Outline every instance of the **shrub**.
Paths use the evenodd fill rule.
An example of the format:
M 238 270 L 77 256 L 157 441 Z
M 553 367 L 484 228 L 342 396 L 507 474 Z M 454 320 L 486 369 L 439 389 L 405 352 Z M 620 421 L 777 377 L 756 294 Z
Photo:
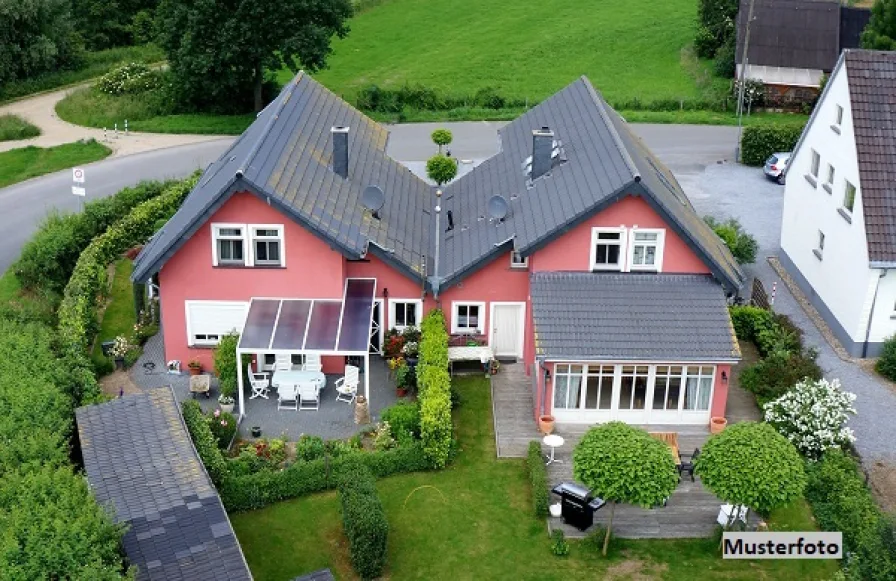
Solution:
M 426 164 L 426 173 L 428 178 L 440 186 L 451 181 L 456 177 L 458 169 L 457 162 L 455 158 L 448 157 L 442 154 L 437 154 L 430 158 Z
M 362 579 L 372 579 L 380 576 L 385 566 L 388 531 L 388 525 L 382 505 L 378 496 L 373 475 L 366 467 L 358 463 L 351 463 L 341 467 L 339 474 L 339 493 L 344 529 L 349 542 L 350 559 L 354 569 Z
M 39 128 L 19 116 L 10 114 L 0 115 L 0 141 L 4 141 L 25 139 L 38 136 L 41 132 Z
M 391 428 L 388 422 L 378 423 L 374 437 L 374 449 L 380 451 L 387 450 L 396 447 L 396 441 L 393 436 Z
M 839 531 L 843 533 L 844 552 L 851 553 L 850 568 L 855 567 L 859 579 L 896 579 L 896 553 L 892 523 L 880 510 L 866 485 L 855 461 L 841 450 L 831 449 L 824 454 L 820 461 L 807 463 L 808 482 L 806 497 L 821 528 L 828 531 Z
M 96 84 L 97 89 L 102 92 L 111 95 L 134 94 L 143 93 L 158 88 L 161 84 L 160 76 L 153 71 L 144 63 L 133 62 L 119 67 L 102 76 Z
M 359 437 L 354 437 L 347 440 L 330 440 L 325 443 L 325 453 L 332 458 L 338 458 L 362 452 L 361 442 Z
M 182 413 L 184 421 L 199 455 L 205 467 L 216 486 L 220 486 L 224 483 L 228 469 L 227 462 L 219 449 L 217 440 L 213 434 L 207 418 L 203 413 L 198 402 L 188 399 L 182 403 Z
M 142 348 L 138 346 L 133 346 L 125 353 L 124 360 L 124 368 L 129 369 L 134 366 L 139 359 L 143 352 Z
M 694 48 L 698 57 L 706 59 L 713 58 L 718 47 L 718 41 L 716 35 L 704 25 L 699 25 L 697 31 L 694 42 Z
M 875 365 L 876 371 L 886 378 L 892 381 L 896 381 L 896 334 L 887 338 L 884 342 L 881 355 Z
M 744 341 L 756 342 L 756 337 L 758 332 L 772 324 L 773 316 L 773 312 L 759 307 L 747 305 L 734 305 L 728 308 L 737 339 Z
M 437 145 L 439 149 L 439 153 L 443 152 L 442 151 L 442 147 L 450 144 L 453 138 L 452 134 L 450 130 L 440 128 L 433 131 L 431 135 L 433 142 Z
M 310 461 L 325 457 L 326 452 L 325 445 L 323 439 L 318 436 L 306 435 L 302 435 L 296 443 L 296 458 L 305 461 Z
M 754 237 L 747 233 L 736 219 L 732 218 L 724 222 L 719 222 L 711 216 L 705 216 L 704 220 L 724 242 L 731 252 L 735 259 L 740 264 L 749 264 L 755 262 L 758 245 Z
M 744 127 L 741 139 L 741 160 L 744 165 L 761 166 L 771 154 L 778 152 L 789 152 L 794 148 L 803 130 L 803 125 L 770 125 L 752 125 Z
M 827 449 L 845 446 L 855 441 L 852 430 L 845 426 L 850 414 L 856 413 L 853 403 L 856 398 L 855 394 L 841 391 L 839 380 L 828 381 L 824 379 L 814 381 L 801 381 L 790 391 L 766 405 L 764 419 L 796 446 L 803 455 L 813 459 L 820 457 Z
M 729 39 L 724 42 L 716 51 L 714 56 L 713 71 L 715 75 L 727 79 L 734 78 L 736 69 L 735 62 L 736 43 L 733 34 Z
M 212 415 L 208 420 L 211 431 L 217 442 L 218 447 L 223 450 L 227 450 L 237 429 L 237 423 L 236 419 L 232 414 L 216 409 Z
M 532 496 L 535 516 L 541 518 L 548 516 L 550 500 L 548 486 L 548 479 L 547 470 L 542 453 L 540 442 L 536 440 L 529 443 L 527 458 L 527 465 L 532 492 Z
M 759 403 L 763 404 L 784 394 L 803 379 L 818 380 L 823 377 L 822 369 L 816 363 L 817 351 L 813 349 L 806 349 L 796 353 L 787 353 L 777 352 L 752 365 L 748 366 L 741 371 L 739 377 L 740 386 L 755 394 Z
M 393 433 L 398 441 L 402 442 L 419 438 L 420 434 L 420 405 L 416 402 L 410 402 L 400 401 L 394 405 L 383 410 L 381 414 L 382 421 L 390 425 Z
M 236 349 L 239 342 L 239 333 L 231 333 L 222 337 L 219 343 L 215 348 L 214 353 L 214 362 L 215 372 L 219 380 L 219 386 L 221 395 L 232 397 L 236 395 L 238 384 L 238 374 L 243 370 L 241 365 L 238 369 L 237 362 Z
M 452 431 L 450 381 L 447 352 L 448 340 L 444 317 L 440 310 L 433 310 L 424 317 L 421 326 L 420 355 L 417 371 L 421 419 L 420 424 L 421 438 L 424 448 L 434 467 L 440 468 L 445 466 L 451 453 L 453 435 Z
M 570 550 L 568 542 L 566 541 L 564 532 L 559 529 L 554 529 L 551 534 L 551 550 L 552 554 L 558 557 L 564 557 L 568 555 Z

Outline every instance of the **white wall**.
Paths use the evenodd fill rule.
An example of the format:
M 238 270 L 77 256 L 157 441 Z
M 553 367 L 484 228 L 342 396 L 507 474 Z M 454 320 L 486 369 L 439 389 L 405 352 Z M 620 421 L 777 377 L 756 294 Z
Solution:
M 889 270 L 885 276 L 880 281 L 869 337 L 869 343 L 878 343 L 883 341 L 888 337 L 896 333 L 896 270 Z M 872 274 L 872 286 L 876 285 L 881 271 L 876 269 Z M 870 300 L 868 306 L 870 312 Z
M 869 269 L 861 194 L 846 74 L 846 63 L 842 63 L 832 76 L 823 99 L 787 172 L 782 222 L 781 247 L 854 342 L 864 342 L 868 315 L 877 275 Z M 837 211 L 843 204 L 846 180 L 856 186 L 857 191 L 851 224 Z M 813 149 L 821 155 L 816 187 L 804 177 L 810 173 Z M 828 163 L 835 167 L 835 177 L 830 195 L 823 187 L 827 177 Z M 837 105 L 843 106 L 844 112 L 839 136 L 830 126 L 835 123 Z M 812 251 L 818 247 L 819 229 L 826 235 L 822 261 Z M 891 290 L 896 301 L 896 285 Z M 875 320 L 880 309 L 878 301 Z

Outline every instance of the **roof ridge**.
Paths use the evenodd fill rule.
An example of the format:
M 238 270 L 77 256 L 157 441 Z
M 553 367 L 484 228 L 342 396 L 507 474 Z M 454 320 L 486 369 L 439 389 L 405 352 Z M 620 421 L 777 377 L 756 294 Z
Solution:
M 599 113 L 614 141 L 627 166 L 630 170 L 635 181 L 641 181 L 641 176 L 630 154 L 622 141 L 621 137 L 613 124 L 605 107 L 605 103 L 603 99 L 597 92 L 586 76 L 582 75 L 580 79 L 583 83 L 594 101 Z
M 306 76 L 302 69 L 290 83 L 289 89 L 281 92 L 278 96 L 279 102 L 276 109 L 268 119 L 262 131 L 248 153 L 244 162 L 236 171 L 236 177 L 242 177 L 251 164 L 258 152 L 262 144 L 266 139 L 272 130 L 274 123 L 277 119 L 292 95 L 293 90 L 297 87 L 298 83 Z

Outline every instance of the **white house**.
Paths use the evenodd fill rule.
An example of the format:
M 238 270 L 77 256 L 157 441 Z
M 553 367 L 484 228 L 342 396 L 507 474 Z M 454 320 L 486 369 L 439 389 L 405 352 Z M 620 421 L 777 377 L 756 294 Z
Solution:
M 806 294 L 848 352 L 854 356 L 871 357 L 879 355 L 884 340 L 896 332 L 896 159 L 896 52 L 847 50 L 842 53 L 795 149 L 786 175 L 781 240 L 781 262 Z

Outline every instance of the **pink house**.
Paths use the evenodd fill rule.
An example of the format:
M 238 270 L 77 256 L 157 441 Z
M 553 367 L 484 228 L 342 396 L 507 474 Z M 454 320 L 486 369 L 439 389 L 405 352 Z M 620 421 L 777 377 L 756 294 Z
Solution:
M 698 216 L 675 179 L 583 77 L 500 130 L 500 152 L 438 193 L 385 153 L 389 132 L 301 73 L 218 161 L 209 167 L 180 210 L 152 239 L 136 261 L 133 280 L 155 279 L 160 289 L 166 357 L 183 361 L 197 357 L 210 367 L 212 348 L 226 332 L 242 331 L 241 347 L 265 367 L 273 363 L 274 353 L 318 353 L 328 373 L 342 373 L 347 356 L 365 359 L 381 350 L 384 329 L 417 325 L 427 310 L 442 307 L 453 335 L 478 338 L 491 356 L 523 362 L 535 393 L 533 417 L 550 412 L 560 421 L 590 423 L 616 419 L 641 424 L 706 424 L 711 416 L 724 415 L 730 367 L 740 356 L 727 310 L 728 300 L 739 292 L 744 276 L 726 247 Z

